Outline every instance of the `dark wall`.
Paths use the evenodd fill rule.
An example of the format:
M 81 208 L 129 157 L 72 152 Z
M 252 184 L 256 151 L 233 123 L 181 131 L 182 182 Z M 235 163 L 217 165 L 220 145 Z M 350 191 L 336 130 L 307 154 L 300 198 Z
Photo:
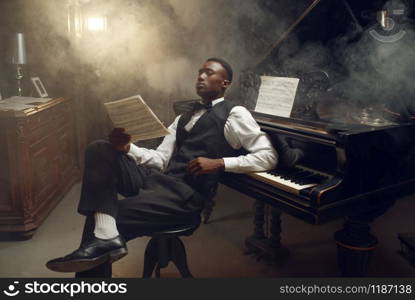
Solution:
M 218 0 L 208 2 L 202 1 L 189 1 L 190 8 L 180 1 L 168 0 L 151 1 L 147 0 L 106 0 L 78 1 L 83 4 L 83 9 L 102 12 L 111 19 L 110 30 L 104 37 L 97 35 L 85 35 L 80 38 L 67 31 L 68 5 L 77 1 L 67 0 L 0 0 L 0 56 L 0 86 L 5 96 L 11 96 L 16 94 L 15 72 L 7 61 L 11 38 L 15 32 L 24 32 L 26 40 L 28 63 L 25 67 L 24 95 L 35 95 L 29 80 L 31 76 L 39 76 L 51 97 L 70 97 L 76 102 L 79 128 L 85 144 L 99 138 L 106 138 L 111 126 L 106 116 L 102 103 L 130 96 L 139 93 L 164 123 L 168 126 L 174 117 L 171 102 L 195 98 L 194 85 L 198 68 L 205 58 L 212 56 L 221 56 L 230 59 L 236 70 L 241 68 L 235 60 L 237 56 L 241 64 L 249 62 L 242 57 L 253 54 L 246 46 L 239 43 L 237 39 L 245 40 L 249 28 L 263 29 L 260 23 L 264 19 L 257 15 L 263 10 L 251 12 L 250 7 L 244 10 L 245 19 L 234 13 L 238 3 L 247 3 L 236 0 L 225 2 Z M 255 39 L 265 44 L 266 39 L 261 38 Z M 249 18 L 261 20 L 249 23 Z M 245 30 L 238 31 L 239 26 Z
M 93 140 L 106 137 L 111 128 L 111 124 L 102 105 L 103 102 L 114 100 L 133 95 L 145 87 L 145 81 L 137 81 L 135 77 L 129 82 L 118 83 L 110 80 L 115 78 L 106 78 L 105 74 L 98 75 L 93 66 L 85 62 L 77 51 L 76 46 L 79 41 L 67 31 L 67 1 L 61 0 L 33 0 L 29 2 L 25 0 L 0 0 L 0 58 L 0 87 L 3 98 L 16 95 L 15 67 L 9 63 L 13 36 L 17 32 L 23 32 L 25 36 L 28 64 L 24 66 L 23 91 L 23 96 L 37 96 L 30 82 L 30 77 L 39 75 L 50 97 L 70 97 L 75 104 L 78 130 L 81 148 Z M 157 108 L 156 112 L 162 119 L 166 119 L 165 106 Z M 113 87 L 118 85 L 118 89 Z
M 9 54 L 10 50 L 9 43 L 12 37 L 12 32 L 16 32 L 23 29 L 23 23 L 20 21 L 16 22 L 15 20 L 22 20 L 21 15 L 19 9 L 17 11 L 18 3 L 14 1 L 9 1 L 1 0 L 0 3 L 0 73 L 0 90 L 2 94 L 3 98 L 10 96 L 14 93 L 16 83 L 14 79 L 15 71 L 10 64 L 10 56 Z
M 106 117 L 102 103 L 139 93 L 164 123 L 168 126 L 174 117 L 171 102 L 195 98 L 194 84 L 198 68 L 207 57 L 218 56 L 227 59 L 234 68 L 236 76 L 228 95 L 234 101 L 244 103 L 239 94 L 238 76 L 243 69 L 254 66 L 278 38 L 312 1 L 308 0 L 252 0 L 209 0 L 180 1 L 176 0 L 85 0 L 81 1 L 67 0 L 0 0 L 0 37 L 10 37 L 14 31 L 25 32 L 29 63 L 26 67 L 26 81 L 31 76 L 39 76 L 52 97 L 66 96 L 76 100 L 79 129 L 84 129 L 85 144 L 97 138 L 106 138 L 111 126 Z M 69 32 L 67 27 L 68 4 L 75 2 L 83 3 L 83 9 L 102 12 L 111 19 L 110 30 L 105 36 L 85 35 L 80 38 Z M 13 94 L 14 72 L 0 72 L 0 79 L 7 88 L 9 96 Z M 3 70 L 11 67 L 4 64 L 8 43 L 2 38 L 0 45 Z M 29 95 L 33 92 L 27 81 L 25 93 Z

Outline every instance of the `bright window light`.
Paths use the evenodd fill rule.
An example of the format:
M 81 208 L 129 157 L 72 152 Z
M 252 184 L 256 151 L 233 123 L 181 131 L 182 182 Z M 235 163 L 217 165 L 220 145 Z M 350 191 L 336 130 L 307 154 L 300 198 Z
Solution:
M 105 31 L 107 26 L 105 17 L 88 17 L 87 20 L 87 30 L 90 31 L 96 32 L 99 31 Z

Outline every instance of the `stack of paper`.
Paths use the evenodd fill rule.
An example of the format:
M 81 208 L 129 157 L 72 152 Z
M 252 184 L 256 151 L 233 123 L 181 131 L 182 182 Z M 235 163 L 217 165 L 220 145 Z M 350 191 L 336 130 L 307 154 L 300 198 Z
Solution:
M 51 98 L 42 98 L 28 97 L 14 96 L 0 101 L 0 110 L 9 110 L 20 111 L 31 108 L 36 107 L 37 105 L 45 103 L 53 99 Z
M 131 97 L 111 102 L 104 103 L 110 118 L 116 128 L 124 128 L 126 133 L 132 136 L 132 142 L 160 137 L 167 135 L 169 132 L 167 129 L 143 100 L 139 94 Z

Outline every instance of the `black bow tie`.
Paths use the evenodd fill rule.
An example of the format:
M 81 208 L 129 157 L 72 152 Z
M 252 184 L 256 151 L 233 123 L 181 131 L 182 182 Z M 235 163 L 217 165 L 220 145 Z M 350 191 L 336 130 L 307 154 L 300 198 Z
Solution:
M 193 106 L 193 111 L 197 111 L 203 109 L 210 110 L 212 107 L 212 103 L 210 102 L 207 104 L 200 102 L 195 102 Z

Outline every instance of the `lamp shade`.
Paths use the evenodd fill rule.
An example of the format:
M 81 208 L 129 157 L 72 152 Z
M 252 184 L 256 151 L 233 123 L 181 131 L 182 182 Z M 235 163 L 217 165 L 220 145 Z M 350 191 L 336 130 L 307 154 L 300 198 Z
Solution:
M 12 64 L 18 64 L 22 65 L 27 63 L 26 52 L 25 46 L 24 37 L 23 33 L 17 33 L 13 38 L 13 47 L 12 60 Z

